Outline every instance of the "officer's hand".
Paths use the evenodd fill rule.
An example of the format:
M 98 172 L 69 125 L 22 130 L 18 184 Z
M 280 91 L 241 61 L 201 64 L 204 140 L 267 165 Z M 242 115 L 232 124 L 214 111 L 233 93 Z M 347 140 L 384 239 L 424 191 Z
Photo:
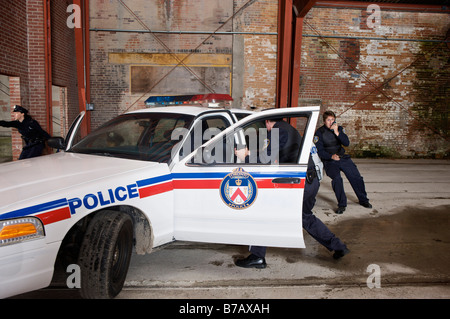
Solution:
M 250 155 L 250 153 L 248 149 L 249 148 L 244 148 L 237 150 L 235 147 L 235 154 L 241 161 L 245 161 L 246 156 Z
M 336 135 L 339 135 L 338 126 L 339 125 L 335 122 L 331 125 L 330 129 L 333 130 Z
M 333 160 L 338 161 L 340 160 L 340 158 L 337 154 L 333 154 L 332 157 Z

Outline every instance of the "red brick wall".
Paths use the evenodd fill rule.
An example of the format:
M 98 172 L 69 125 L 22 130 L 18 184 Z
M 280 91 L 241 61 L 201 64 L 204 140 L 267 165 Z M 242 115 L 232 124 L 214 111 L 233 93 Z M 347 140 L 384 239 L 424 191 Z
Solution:
M 5 0 L 1 2 L 0 19 L 0 32 L 1 36 L 0 55 L 0 73 L 4 75 L 13 76 L 20 76 L 22 84 L 28 83 L 28 64 L 27 60 L 28 56 L 27 43 L 27 11 L 26 0 Z M 27 94 L 27 86 L 23 85 L 21 88 L 22 95 L 24 98 Z M 21 102 L 25 107 L 29 107 L 23 99 Z
M 38 0 L 27 0 L 27 10 L 28 44 L 28 75 L 29 79 L 28 86 L 28 94 L 23 97 L 28 108 L 31 116 L 39 122 L 44 129 L 48 130 L 47 123 L 47 117 L 45 91 L 45 56 L 44 52 L 45 48 L 44 33 L 44 1 Z
M 277 41 L 278 1 L 268 0 L 263 1 L 254 1 L 236 16 L 233 21 L 234 31 L 241 32 L 254 32 L 258 35 L 244 34 L 244 63 L 245 67 L 244 74 L 244 96 L 242 103 L 242 108 L 269 108 L 274 107 L 275 103 L 276 88 L 277 52 Z M 246 0 L 234 1 L 235 11 L 239 9 L 249 1 Z
M 77 68 L 75 56 L 75 37 L 74 30 L 67 26 L 67 19 L 69 15 L 66 8 L 74 1 L 70 0 L 51 1 L 51 22 L 52 44 L 52 79 L 53 85 L 55 85 L 67 88 L 67 96 L 65 96 L 67 107 L 68 115 L 65 122 L 65 131 L 67 132 L 68 128 L 79 112 L 77 85 Z
M 345 125 L 352 142 L 349 151 L 356 155 L 403 156 L 428 156 L 437 157 L 448 156 L 448 119 L 438 119 L 440 113 L 448 114 L 448 90 L 449 74 L 441 71 L 447 69 L 449 50 L 436 48 L 437 57 L 430 53 L 430 47 L 426 44 L 408 39 L 420 40 L 443 39 L 450 26 L 450 17 L 446 14 L 382 11 L 380 25 L 372 28 L 366 24 L 370 14 L 365 10 L 313 8 L 306 17 L 303 32 L 300 96 L 302 100 L 320 100 L 324 109 L 332 109 L 338 114 L 340 123 Z M 236 35 L 243 38 L 243 52 L 237 52 L 231 41 L 231 36 L 215 36 L 199 48 L 198 52 L 232 52 L 234 60 L 243 56 L 242 69 L 234 69 L 233 78 L 242 80 L 233 84 L 243 86 L 240 106 L 244 108 L 267 108 L 275 106 L 276 82 L 277 36 L 272 34 L 277 32 L 278 0 L 183 1 L 163 0 L 147 1 L 137 0 L 129 3 L 129 7 L 153 30 L 214 30 L 231 15 L 229 5 L 234 13 L 247 4 L 222 31 L 251 32 L 265 33 Z M 125 110 L 144 107 L 144 101 L 150 94 L 139 95 L 130 93 L 130 73 L 128 65 L 110 63 L 108 59 L 110 52 L 129 53 L 166 52 L 149 34 L 91 32 L 91 67 L 92 93 L 97 112 L 93 112 L 93 128 Z M 91 26 L 95 28 L 143 29 L 136 19 L 116 2 L 94 1 L 91 5 Z M 207 36 L 191 35 L 156 34 L 173 52 L 188 52 Z M 421 84 L 425 80 L 429 87 L 438 87 L 436 94 L 440 95 L 440 106 L 433 105 L 433 97 L 422 98 L 427 95 Z M 401 38 L 409 41 L 387 41 L 349 38 L 352 37 Z M 323 39 L 308 36 L 318 34 L 344 37 Z M 428 56 L 412 67 L 407 67 L 424 54 Z M 385 82 L 382 93 L 373 91 Z M 433 113 L 425 125 L 423 118 Z M 437 127 L 437 134 L 429 127 Z M 211 16 L 211 11 L 220 13 Z M 152 93 L 159 93 L 157 88 Z
M 47 125 L 47 110 L 45 90 L 46 81 L 45 76 L 44 5 L 42 0 L 3 0 L 1 4 L 0 17 L 0 35 L 2 43 L 0 47 L 0 73 L 16 79 L 10 85 L 11 105 L 19 104 L 30 110 L 30 115 L 38 121 L 44 129 L 48 130 Z M 73 1 L 62 0 L 51 2 L 52 52 L 52 68 L 53 84 L 68 87 L 67 99 L 70 110 L 78 110 L 78 101 L 76 83 L 76 66 L 73 30 L 66 26 L 67 15 L 66 11 L 67 7 Z M 13 144 L 13 158 L 17 160 L 22 144 L 19 135 L 13 130 L 12 140 Z M 69 113 L 69 123 L 75 116 L 75 112 Z
M 150 94 L 164 94 L 168 91 L 170 83 L 163 88 L 160 84 L 156 86 L 147 94 L 131 92 L 130 87 L 131 66 L 147 65 L 141 62 L 129 63 L 111 63 L 109 59 L 111 53 L 144 53 L 169 54 L 167 50 L 161 43 L 162 41 L 174 54 L 209 54 L 213 53 L 226 54 L 232 54 L 232 36 L 216 36 L 210 37 L 206 34 L 154 34 L 160 41 L 148 33 L 91 32 L 90 38 L 91 50 L 90 62 L 91 66 L 91 101 L 95 106 L 95 110 L 92 114 L 92 127 L 94 128 L 113 117 L 126 111 L 145 107 L 144 103 Z M 221 27 L 226 19 L 232 15 L 233 5 L 232 1 L 204 0 L 165 1 L 161 0 L 151 1 L 138 0 L 126 3 L 129 7 L 150 30 L 167 31 L 181 30 L 186 31 L 213 31 Z M 131 13 L 118 2 L 95 1 L 90 3 L 90 20 L 91 28 L 100 28 L 142 30 L 146 30 Z M 174 71 L 181 76 L 191 79 L 198 84 L 198 80 L 186 70 L 181 67 Z M 222 27 L 220 31 L 229 31 L 232 27 L 232 22 Z M 167 70 L 160 69 L 160 79 L 164 78 Z M 150 90 L 155 81 L 148 84 Z M 202 74 L 197 74 L 202 79 Z
M 375 28 L 369 28 L 366 23 L 368 13 L 364 10 L 314 8 L 306 15 L 303 38 L 300 89 L 300 98 L 321 100 L 324 109 L 333 109 L 338 115 L 338 119 L 346 128 L 353 144 L 349 150 L 355 154 L 406 156 L 445 156 L 449 149 L 448 142 L 440 136 L 448 137 L 448 56 L 450 51 L 439 44 L 410 41 L 397 41 L 342 38 L 319 39 L 316 32 L 321 35 L 416 39 L 443 39 L 450 26 L 450 15 L 407 12 L 381 12 L 381 24 Z M 241 78 L 241 82 L 229 83 L 242 86 L 241 108 L 269 108 L 275 105 L 277 42 L 277 36 L 270 33 L 277 32 L 278 0 L 242 0 L 200 1 L 196 0 L 137 0 L 127 3 L 151 30 L 171 30 L 212 31 L 223 25 L 221 31 L 251 32 L 266 33 L 235 35 L 243 40 L 242 52 L 237 52 L 231 35 L 216 35 L 207 39 L 208 35 L 190 34 L 156 34 L 175 53 L 231 54 L 234 59 L 242 59 L 242 69 L 232 69 L 234 79 Z M 0 49 L 0 74 L 19 77 L 21 104 L 30 109 L 32 115 L 42 123 L 46 123 L 45 112 L 43 41 L 43 5 L 41 0 L 4 0 L 0 12 L 2 42 Z M 130 92 L 130 65 L 109 62 L 110 53 L 163 53 L 168 52 L 149 34 L 109 32 L 90 32 L 91 94 L 95 109 L 92 113 L 92 128 L 129 109 L 143 108 L 147 96 Z M 65 27 L 66 9 L 71 0 L 52 1 L 52 52 L 54 85 L 68 86 L 69 122 L 78 112 L 75 60 L 73 41 L 73 30 Z M 136 19 L 116 1 L 90 1 L 91 28 L 143 29 Z M 228 25 L 222 24 L 245 4 L 246 8 L 237 14 Z M 384 95 L 372 90 L 384 83 Z
M 21 98 L 21 94 L 20 90 L 21 88 L 20 81 L 20 77 L 10 77 L 9 79 L 10 105 L 20 105 Z M 11 133 L 12 143 L 12 153 L 13 159 L 18 159 L 22 150 L 22 141 L 20 133 L 17 130 L 13 129 Z
M 306 99 L 321 99 L 324 109 L 333 109 L 338 116 L 338 121 L 345 126 L 352 143 L 349 150 L 355 154 L 368 155 L 444 157 L 449 155 L 449 145 L 445 138 L 449 138 L 448 123 L 448 89 L 450 81 L 449 64 L 450 50 L 445 49 L 445 44 L 419 42 L 410 40 L 442 40 L 450 26 L 450 15 L 406 12 L 381 12 L 381 24 L 374 28 L 368 28 L 365 19 L 367 15 L 366 10 L 360 10 L 313 8 L 306 17 L 303 31 L 302 62 L 300 90 L 300 97 Z M 397 41 L 339 38 L 322 38 L 305 36 L 318 34 L 325 36 L 363 37 L 404 39 L 409 41 Z M 434 109 L 435 114 L 427 119 L 423 116 Z M 383 89 L 382 93 L 376 90 L 380 85 Z M 441 88 L 432 92 L 429 87 Z M 443 113 L 447 119 L 438 119 Z M 441 104 L 436 103 L 437 98 Z

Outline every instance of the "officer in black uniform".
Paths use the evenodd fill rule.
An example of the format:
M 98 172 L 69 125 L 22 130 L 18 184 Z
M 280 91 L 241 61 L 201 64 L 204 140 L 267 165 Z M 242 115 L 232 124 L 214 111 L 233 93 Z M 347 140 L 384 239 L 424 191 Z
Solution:
M 45 142 L 50 136 L 46 131 L 42 129 L 38 122 L 30 117 L 28 114 L 28 110 L 16 104 L 13 110 L 14 121 L 0 121 L 0 126 L 7 127 L 12 127 L 18 129 L 19 133 L 21 134 L 25 144 L 20 155 L 19 160 L 29 158 L 40 156 L 45 146 Z
M 252 155 L 247 148 L 235 151 L 236 156 L 247 163 L 251 162 L 264 163 L 274 162 L 275 163 L 296 163 L 301 144 L 302 138 L 295 128 L 288 123 L 280 119 L 281 120 L 266 120 L 265 125 L 267 129 L 267 138 L 264 142 L 263 149 L 259 151 L 256 157 L 252 157 Z M 276 147 L 271 141 L 271 136 L 273 131 L 272 128 L 278 129 L 278 139 L 279 143 Z M 272 154 L 272 150 L 277 151 L 277 154 Z
M 336 117 L 333 111 L 326 111 L 323 115 L 324 125 L 316 131 L 314 140 L 320 157 L 324 164 L 325 173 L 332 179 L 332 187 L 335 193 L 338 203 L 337 214 L 341 214 L 345 211 L 347 204 L 347 198 L 344 190 L 343 181 L 340 171 L 344 172 L 357 196 L 360 204 L 367 208 L 372 208 L 366 193 L 364 181 L 359 171 L 349 155 L 345 154 L 345 149 L 341 146 L 347 146 L 350 144 L 349 139 L 342 127 L 337 125 L 335 121 Z
M 337 237 L 331 232 L 325 224 L 313 214 L 312 210 L 315 204 L 317 195 L 320 185 L 316 172 L 314 162 L 310 154 L 304 191 L 302 213 L 302 218 L 303 228 L 316 240 L 330 251 L 334 251 L 333 258 L 338 259 L 350 252 L 346 245 Z M 279 153 L 280 163 L 296 163 L 297 160 L 302 138 L 296 129 L 286 122 L 282 121 L 270 122 L 265 124 L 269 131 L 272 127 L 279 128 Z M 246 258 L 236 260 L 235 264 L 240 267 L 249 268 L 265 268 L 267 264 L 265 259 L 266 247 L 262 246 L 250 246 L 250 250 L 251 254 Z M 240 157 L 241 153 L 236 155 Z

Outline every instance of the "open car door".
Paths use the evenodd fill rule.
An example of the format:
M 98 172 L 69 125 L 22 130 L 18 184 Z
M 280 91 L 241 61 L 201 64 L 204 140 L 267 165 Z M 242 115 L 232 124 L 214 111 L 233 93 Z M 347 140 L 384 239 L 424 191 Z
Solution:
M 307 166 L 320 107 L 307 107 L 275 109 L 256 113 L 248 116 L 216 136 L 172 167 L 172 171 L 175 196 L 175 204 L 174 237 L 179 240 L 220 243 L 305 248 L 302 227 L 302 205 Z M 261 157 L 267 143 L 264 120 L 283 119 L 296 127 L 302 137 L 296 162 L 280 163 L 272 156 L 272 160 L 265 162 L 254 160 L 247 163 L 240 162 L 234 154 L 234 148 L 247 147 L 254 155 L 253 159 Z
M 79 139 L 77 136 L 79 132 L 81 125 L 82 122 L 85 117 L 85 111 L 82 111 L 75 119 L 70 127 L 65 139 L 65 151 L 69 150 Z
M 48 139 L 47 144 L 51 147 L 59 150 L 63 150 L 67 151 L 77 142 L 82 138 L 79 134 L 81 124 L 85 116 L 85 112 L 83 110 L 75 119 L 72 123 L 66 136 L 66 138 L 60 137 L 52 137 Z

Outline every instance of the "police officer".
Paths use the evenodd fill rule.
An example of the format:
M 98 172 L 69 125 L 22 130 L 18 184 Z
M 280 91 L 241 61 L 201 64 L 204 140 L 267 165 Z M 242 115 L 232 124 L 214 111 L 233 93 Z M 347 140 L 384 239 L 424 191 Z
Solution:
M 246 148 L 238 150 L 235 149 L 235 153 L 237 157 L 246 162 L 251 162 L 268 163 L 271 161 L 274 163 L 296 163 L 302 139 L 297 130 L 288 123 L 280 119 L 276 120 L 266 120 L 265 124 L 267 131 L 267 138 L 264 142 L 263 149 L 259 151 L 256 157 L 252 157 L 250 151 Z M 273 129 L 277 130 L 278 138 L 278 145 L 275 145 L 272 140 L 272 136 L 274 131 Z
M 310 154 L 308 165 L 307 174 L 303 197 L 302 218 L 303 228 L 316 240 L 330 251 L 334 251 L 333 258 L 338 259 L 350 252 L 346 245 L 337 237 L 332 233 L 324 223 L 313 214 L 312 210 L 315 204 L 317 195 L 320 185 L 317 175 L 314 162 Z M 269 128 L 278 127 L 280 131 L 279 136 L 280 141 L 279 145 L 281 164 L 285 159 L 294 164 L 297 160 L 298 153 L 302 138 L 296 129 L 284 121 L 273 123 L 268 122 L 265 127 Z M 265 258 L 266 250 L 266 246 L 250 246 L 250 255 L 243 259 L 236 260 L 235 264 L 240 267 L 249 268 L 266 268 L 267 264 Z M 292 146 L 298 145 L 296 149 Z
M 345 154 L 345 149 L 341 146 L 347 146 L 350 144 L 349 139 L 342 127 L 336 124 L 336 115 L 331 111 L 326 111 L 323 115 L 324 125 L 316 131 L 314 139 L 319 155 L 324 164 L 325 173 L 332 179 L 332 187 L 335 193 L 338 203 L 337 214 L 341 214 L 345 211 L 347 204 L 347 198 L 344 190 L 343 181 L 340 172 L 343 171 L 350 183 L 358 198 L 360 204 L 367 208 L 372 208 L 366 193 L 364 181 L 359 171 L 349 155 Z
M 45 142 L 50 136 L 46 131 L 42 129 L 38 122 L 30 117 L 28 114 L 28 110 L 16 104 L 13 110 L 14 121 L 0 121 L 0 126 L 7 127 L 12 127 L 18 129 L 19 133 L 21 134 L 25 144 L 20 155 L 19 160 L 29 158 L 40 156 L 45 146 Z

